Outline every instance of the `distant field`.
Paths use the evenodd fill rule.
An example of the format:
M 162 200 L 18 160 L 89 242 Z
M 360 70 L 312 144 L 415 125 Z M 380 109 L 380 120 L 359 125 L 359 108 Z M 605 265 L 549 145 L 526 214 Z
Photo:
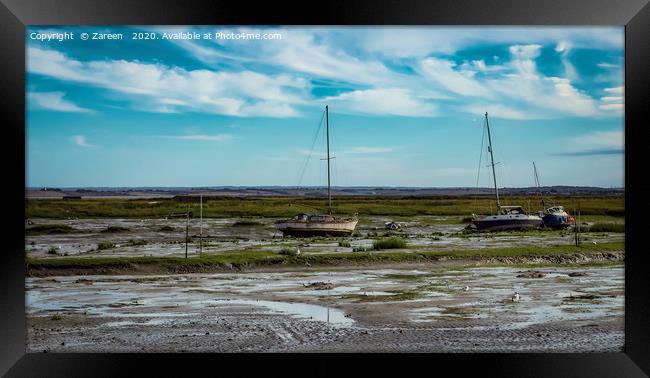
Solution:
M 173 213 L 183 213 L 189 208 L 196 217 L 199 212 L 199 203 L 183 203 L 167 199 L 90 199 L 72 200 L 50 199 L 26 199 L 26 216 L 30 218 L 34 217 L 59 219 L 72 218 L 152 218 L 166 217 Z M 390 216 L 444 215 L 468 216 L 472 214 L 490 214 L 494 209 L 494 199 L 490 197 L 453 197 L 447 196 L 425 197 L 371 197 L 350 196 L 334 198 L 334 214 L 384 215 Z M 312 213 L 325 211 L 328 201 L 324 198 L 288 197 L 239 198 L 229 197 L 211 198 L 203 204 L 203 217 L 243 217 L 254 216 L 283 217 L 292 216 L 300 212 Z M 620 217 L 624 216 L 624 196 L 607 196 L 605 197 L 560 197 L 547 199 L 564 206 L 567 211 L 573 214 L 578 208 L 583 216 L 609 216 Z M 508 196 L 502 199 L 502 205 L 522 205 L 526 210 L 538 211 L 541 207 L 537 198 Z

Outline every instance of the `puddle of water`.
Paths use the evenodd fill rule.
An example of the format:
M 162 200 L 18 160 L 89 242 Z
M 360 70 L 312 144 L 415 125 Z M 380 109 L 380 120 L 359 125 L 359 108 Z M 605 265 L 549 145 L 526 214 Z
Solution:
M 437 317 L 479 318 L 488 317 L 501 326 L 516 328 L 547 322 L 592 319 L 609 316 L 620 316 L 624 311 L 622 294 L 610 297 L 607 293 L 622 292 L 624 285 L 624 271 L 623 267 L 553 268 L 537 268 L 548 275 L 543 278 L 516 278 L 517 274 L 527 268 L 483 267 L 443 272 L 414 269 L 368 269 L 316 272 L 240 273 L 192 274 L 173 276 L 81 276 L 49 278 L 27 278 L 27 309 L 30 314 L 49 315 L 54 311 L 86 312 L 90 315 L 113 317 L 123 321 L 140 318 L 148 324 L 159 324 L 206 311 L 217 302 L 219 306 L 231 304 L 256 306 L 300 318 L 327 321 L 328 307 L 301 303 L 289 303 L 293 300 L 303 301 L 353 293 L 380 296 L 393 294 L 389 290 L 406 291 L 433 284 L 426 292 L 424 298 L 404 301 L 386 311 L 396 311 L 396 319 L 404 315 L 414 322 L 429 321 Z M 353 320 L 337 309 L 329 307 L 329 321 L 333 324 L 352 324 Z M 303 285 L 319 281 L 329 282 L 337 286 L 330 290 L 306 289 Z M 595 301 L 566 301 L 564 297 L 588 294 L 598 295 Z M 397 278 L 388 278 L 392 275 L 431 275 L 421 281 L 413 281 Z M 521 294 L 521 302 L 515 303 L 508 300 L 515 291 Z M 568 272 L 583 271 L 589 275 L 578 277 L 568 277 Z M 280 301 L 249 299 L 260 294 L 266 299 L 280 297 Z M 358 306 L 386 305 L 386 302 L 364 303 Z M 75 280 L 80 278 L 92 281 L 92 286 Z M 219 300 L 224 295 L 234 300 L 225 302 Z M 385 316 L 388 323 L 393 314 L 387 312 Z M 414 310 L 421 301 L 425 308 Z M 469 286 L 469 292 L 462 291 L 465 285 Z M 450 311 L 444 308 L 458 308 Z
M 273 301 L 259 300 L 244 300 L 238 299 L 225 302 L 228 304 L 243 305 L 248 305 L 258 307 L 264 307 L 273 311 L 279 312 L 295 316 L 299 318 L 321 321 L 336 325 L 350 325 L 355 322 L 350 318 L 346 318 L 344 313 L 340 310 L 316 305 L 300 303 L 293 303 Z

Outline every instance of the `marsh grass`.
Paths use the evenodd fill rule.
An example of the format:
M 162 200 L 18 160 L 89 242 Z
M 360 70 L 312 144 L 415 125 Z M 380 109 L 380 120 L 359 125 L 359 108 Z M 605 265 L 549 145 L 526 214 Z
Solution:
M 48 224 L 44 225 L 37 225 L 26 229 L 26 235 L 50 234 L 64 234 L 78 232 L 80 231 L 68 225 L 58 224 Z
M 131 239 L 124 245 L 129 246 L 142 246 L 147 244 L 147 242 L 146 240 L 138 239 Z
M 407 248 L 407 244 L 405 240 L 397 237 L 388 237 L 390 238 L 375 240 L 373 243 L 372 249 L 376 250 L 393 249 Z
M 295 248 L 289 247 L 284 247 L 278 252 L 280 255 L 291 256 L 296 256 L 297 254 L 297 252 Z
M 342 240 L 340 241 L 339 241 L 338 245 L 341 247 L 345 247 L 350 248 L 351 246 L 350 242 L 346 240 Z
M 388 279 L 395 280 L 399 280 L 409 282 L 420 282 L 426 280 L 426 279 L 431 277 L 430 275 L 426 274 L 386 274 L 382 276 Z
M 422 297 L 424 294 L 418 291 L 412 291 L 408 290 L 406 291 L 397 291 L 393 293 L 385 295 L 375 295 L 353 294 L 346 294 L 341 296 L 341 299 L 347 299 L 354 300 L 357 302 L 387 302 L 402 301 L 418 299 Z
M 625 232 L 625 223 L 596 223 L 589 227 L 581 227 L 581 232 L 616 232 L 621 233 Z
M 410 217 L 424 215 L 461 216 L 467 214 L 489 214 L 493 199 L 489 196 L 441 196 L 419 197 L 374 196 L 339 196 L 333 210 L 335 214 L 350 214 L 357 213 L 361 216 L 371 216 L 378 215 L 395 217 L 400 216 Z M 150 199 L 111 199 L 100 199 L 63 200 L 55 199 L 26 199 L 26 215 L 31 218 L 38 217 L 56 219 L 72 217 L 87 218 L 162 218 L 174 213 L 181 213 L 187 211 L 187 204 L 164 198 L 157 199 L 153 205 Z M 203 204 L 203 216 L 211 218 L 218 217 L 288 217 L 300 212 L 310 213 L 315 208 L 327 208 L 327 198 L 303 197 L 215 197 Z M 574 197 L 547 197 L 552 201 L 563 204 L 566 209 L 580 208 L 582 215 L 624 217 L 624 196 Z M 507 203 L 524 203 L 531 198 L 521 196 L 506 196 Z M 198 210 L 199 204 L 191 204 L 193 209 Z
M 113 243 L 108 241 L 100 241 L 97 246 L 97 250 L 105 250 L 114 248 L 117 246 Z
M 583 255 L 624 250 L 624 243 L 602 243 L 597 245 L 587 244 L 577 247 L 572 245 L 540 247 L 535 246 L 500 248 L 476 250 L 431 250 L 414 253 L 406 252 L 352 252 L 296 255 L 292 252 L 287 254 L 251 249 L 240 250 L 211 255 L 206 254 L 190 258 L 176 257 L 103 257 L 26 258 L 28 268 L 42 269 L 53 268 L 87 268 L 132 267 L 132 265 L 155 265 L 174 271 L 193 266 L 202 267 L 232 265 L 237 266 L 264 266 L 281 264 L 301 266 L 308 262 L 313 265 L 366 264 L 388 262 L 419 262 L 438 261 L 442 258 L 449 260 L 456 259 L 491 257 L 574 255 Z M 623 261 L 596 261 L 588 265 L 604 266 L 621 265 Z M 583 264 L 562 263 L 562 266 L 585 266 Z M 512 266 L 528 266 L 525 264 L 507 265 Z M 558 266 L 549 262 L 549 266 Z M 544 264 L 535 264 L 534 266 L 541 266 Z M 499 266 L 505 264 L 493 264 Z

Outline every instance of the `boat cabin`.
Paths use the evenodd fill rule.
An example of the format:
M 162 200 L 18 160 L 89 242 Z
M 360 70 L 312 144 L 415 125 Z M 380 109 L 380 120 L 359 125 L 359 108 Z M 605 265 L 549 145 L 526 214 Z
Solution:
M 325 215 L 307 214 L 302 213 L 297 215 L 292 219 L 296 221 L 309 222 L 332 222 L 334 221 L 334 217 L 329 215 Z
M 500 214 L 506 215 L 527 214 L 525 210 L 520 206 L 501 206 L 500 209 Z

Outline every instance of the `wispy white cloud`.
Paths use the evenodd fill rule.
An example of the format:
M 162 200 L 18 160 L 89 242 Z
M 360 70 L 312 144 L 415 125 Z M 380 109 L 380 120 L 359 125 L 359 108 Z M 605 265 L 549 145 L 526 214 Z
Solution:
M 603 90 L 606 92 L 612 94 L 623 95 L 624 91 L 624 87 L 622 86 L 618 86 L 620 87 L 607 88 Z
M 597 110 L 596 101 L 586 93 L 575 88 L 569 79 L 558 77 L 547 77 L 538 72 L 534 59 L 540 55 L 540 45 L 528 45 L 526 46 L 511 46 L 510 51 L 512 55 L 511 65 L 515 71 L 500 78 L 490 79 L 487 85 L 493 90 L 507 97 L 516 102 L 524 102 L 527 106 L 523 109 L 530 112 L 533 116 L 541 118 L 551 118 L 569 115 L 574 116 L 596 116 Z
M 566 144 L 568 144 L 568 150 L 556 155 L 569 156 L 584 156 L 607 155 L 624 154 L 624 135 L 623 131 L 599 131 L 577 136 L 570 139 Z
M 468 75 L 464 75 L 463 72 L 454 69 L 455 64 L 447 60 L 435 58 L 428 58 L 420 61 L 419 69 L 423 77 L 435 82 L 453 93 L 466 96 L 479 97 L 487 96 L 489 93 L 485 87 L 477 81 L 473 79 Z
M 38 108 L 63 112 L 90 113 L 94 111 L 89 109 L 83 108 L 72 102 L 64 99 L 65 93 L 58 91 L 53 92 L 29 92 L 27 95 L 29 101 Z
M 33 47 L 28 48 L 28 70 L 34 73 L 108 89 L 120 93 L 132 103 L 133 108 L 149 112 L 172 113 L 191 111 L 242 117 L 293 117 L 302 115 L 300 108 L 330 102 L 344 113 L 383 116 L 430 117 L 444 115 L 446 109 L 462 109 L 469 112 L 488 111 L 504 118 L 523 119 L 557 118 L 566 116 L 589 117 L 612 116 L 614 110 L 622 110 L 622 103 L 605 100 L 576 87 L 577 71 L 569 58 L 572 50 L 592 46 L 597 40 L 602 49 L 622 48 L 622 31 L 616 28 L 364 28 L 350 32 L 351 28 L 303 28 L 281 27 L 272 29 L 284 35 L 281 41 L 254 42 L 241 40 L 197 41 L 172 41 L 178 46 L 211 68 L 190 70 L 175 66 L 122 60 L 81 61 L 56 51 Z M 485 58 L 457 62 L 447 55 L 466 47 L 486 42 L 509 45 L 510 58 L 487 57 L 496 64 L 487 64 Z M 543 46 L 554 46 L 564 67 L 564 74 L 558 77 L 543 75 L 535 65 Z M 330 82 L 348 90 L 337 95 L 318 96 L 314 88 Z M 228 28 L 235 32 L 247 32 L 261 28 Z M 279 71 L 284 73 L 276 75 L 265 73 Z
M 256 116 L 279 117 L 289 117 L 298 115 L 293 105 L 305 102 L 308 84 L 305 80 L 284 74 L 273 76 L 250 71 L 233 72 L 201 70 L 187 70 L 177 67 L 170 67 L 159 64 L 142 63 L 137 61 L 113 60 L 81 62 L 57 51 L 29 47 L 27 68 L 30 72 L 68 81 L 83 83 L 108 89 L 122 93 L 141 103 L 140 108 L 155 112 L 173 112 L 179 109 L 245 117 Z
M 477 72 L 488 73 L 501 71 L 509 69 L 508 67 L 503 65 L 497 64 L 492 64 L 488 65 L 483 58 L 478 60 L 466 61 L 460 66 L 463 72 L 469 72 L 473 73 Z M 493 60 L 497 61 L 498 57 L 494 55 Z
M 460 109 L 466 112 L 474 114 L 481 114 L 488 112 L 489 116 L 493 118 L 511 119 L 520 120 L 527 120 L 544 118 L 537 114 L 535 114 L 529 111 L 518 110 L 504 105 L 492 103 L 484 103 L 479 102 L 462 107 Z
M 603 89 L 606 95 L 600 98 L 601 102 L 598 107 L 602 110 L 609 111 L 615 111 L 621 113 L 624 109 L 624 90 L 622 86 L 618 87 L 608 88 Z
M 621 67 L 619 65 L 605 62 L 602 62 L 597 64 L 598 67 L 608 69 L 613 68 L 617 68 Z
M 564 67 L 565 73 L 565 77 L 571 81 L 575 81 L 579 78 L 576 70 L 574 66 L 569 59 L 570 49 L 571 51 L 571 46 L 569 42 L 565 41 L 560 41 L 562 42 L 558 43 L 555 49 L 556 52 L 560 53 L 561 57 L 561 61 Z
M 449 27 L 411 27 L 397 31 L 393 28 L 381 28 L 365 30 L 359 34 L 356 41 L 359 46 L 366 51 L 390 57 L 411 58 L 419 58 L 428 56 L 432 54 L 453 54 L 458 51 L 477 44 L 501 44 L 524 45 L 533 43 L 542 44 L 556 44 L 562 41 L 570 42 L 574 48 L 592 48 L 595 44 L 604 49 L 622 49 L 624 44 L 622 28 L 611 27 L 603 28 L 561 28 L 539 27 Z
M 73 135 L 71 139 L 74 144 L 78 146 L 86 148 L 91 148 L 96 146 L 88 143 L 85 136 L 83 135 Z
M 343 93 L 337 96 L 327 97 L 322 100 L 336 107 L 338 112 L 347 113 L 361 113 L 374 116 L 395 115 L 413 117 L 422 117 L 435 115 L 437 110 L 435 105 L 427 101 L 427 98 L 419 96 L 405 89 L 397 88 L 390 88 L 386 89 L 379 89 L 357 90 Z

